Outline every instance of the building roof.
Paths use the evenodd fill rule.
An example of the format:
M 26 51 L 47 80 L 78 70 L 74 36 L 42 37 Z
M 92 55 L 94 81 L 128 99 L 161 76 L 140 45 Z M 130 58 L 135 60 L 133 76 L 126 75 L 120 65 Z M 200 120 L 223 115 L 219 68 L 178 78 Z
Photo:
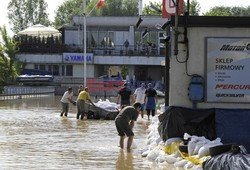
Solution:
M 250 27 L 250 17 L 244 17 L 236 16 L 238 17 L 229 16 L 231 17 L 225 16 L 187 16 L 189 17 L 183 16 L 179 16 L 178 20 L 179 24 L 178 24 L 179 26 L 196 27 L 225 27 L 230 28 L 234 27 L 243 28 Z M 176 17 L 172 16 L 170 21 L 172 26 L 176 25 L 175 24 L 175 18 Z
M 104 26 L 113 27 L 119 27 L 135 26 L 139 18 L 138 16 L 88 16 L 86 20 L 87 26 L 101 26 L 106 27 Z M 162 16 L 141 16 L 141 17 L 143 20 L 140 25 L 141 27 L 154 26 L 157 24 L 163 24 L 168 20 L 165 18 L 160 17 Z M 83 16 L 74 16 L 73 19 L 75 25 L 83 24 Z

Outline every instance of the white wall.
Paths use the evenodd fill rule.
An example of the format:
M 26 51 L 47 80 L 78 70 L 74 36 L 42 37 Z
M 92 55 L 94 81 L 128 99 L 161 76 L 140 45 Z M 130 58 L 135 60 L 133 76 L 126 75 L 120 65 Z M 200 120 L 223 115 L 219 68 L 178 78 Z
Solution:
M 17 57 L 20 61 L 23 61 L 27 63 L 42 63 L 40 64 L 45 63 L 62 63 L 62 55 L 56 54 L 55 55 L 49 54 L 18 54 Z
M 120 57 L 114 56 L 95 56 L 94 59 L 94 64 L 100 64 L 123 65 L 157 65 L 161 66 L 161 61 L 166 59 L 164 58 L 166 57 L 158 57 L 152 56 L 154 57 L 150 57 L 144 56 L 146 57 L 126 56 L 118 56 Z
M 205 78 L 205 37 L 250 37 L 250 28 L 211 28 L 199 27 L 197 28 L 188 28 L 189 50 L 189 59 L 187 63 L 188 68 L 188 72 L 190 75 L 195 74 L 199 74 Z M 185 69 L 185 64 L 177 62 L 176 58 L 173 54 L 174 42 L 172 41 L 172 47 L 171 51 L 172 55 L 170 61 L 170 106 L 175 106 L 192 107 L 192 103 L 189 101 L 188 94 L 188 86 L 192 77 L 187 76 Z M 250 108 L 250 104 L 234 103 L 198 103 L 198 108 Z M 179 44 L 179 50 L 178 59 L 182 61 L 186 58 L 186 50 L 184 45 Z M 179 41 L 183 41 L 183 36 L 179 36 Z M 173 31 L 172 33 L 172 39 L 174 39 Z

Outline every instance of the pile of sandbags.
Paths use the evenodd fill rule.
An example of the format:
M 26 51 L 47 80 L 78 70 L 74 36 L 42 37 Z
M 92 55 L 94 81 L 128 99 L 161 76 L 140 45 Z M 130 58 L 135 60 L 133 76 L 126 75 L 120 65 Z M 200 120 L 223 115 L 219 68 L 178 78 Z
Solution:
M 146 141 L 146 147 L 142 151 L 142 157 L 146 157 L 150 161 L 154 161 L 160 164 L 164 163 L 173 164 L 176 168 L 193 169 L 197 170 L 202 169 L 201 163 L 196 164 L 191 160 L 196 159 L 201 160 L 200 162 L 204 161 L 209 158 L 205 157 L 205 156 L 209 155 L 209 148 L 213 146 L 221 145 L 220 137 L 213 141 L 206 139 L 205 137 L 191 136 L 187 134 L 184 135 L 184 139 L 189 140 L 187 147 L 188 152 L 184 155 L 179 149 L 179 145 L 183 143 L 183 138 L 176 137 L 174 138 L 169 138 L 167 141 L 163 142 L 158 132 L 158 127 L 160 123 L 157 116 L 153 117 L 148 129 L 147 130 L 148 135 Z
M 120 107 L 121 106 L 113 102 L 111 102 L 107 99 L 104 101 L 100 99 L 97 103 L 95 103 L 96 106 L 103 109 L 108 111 L 110 112 L 114 112 L 118 111 L 118 110 Z

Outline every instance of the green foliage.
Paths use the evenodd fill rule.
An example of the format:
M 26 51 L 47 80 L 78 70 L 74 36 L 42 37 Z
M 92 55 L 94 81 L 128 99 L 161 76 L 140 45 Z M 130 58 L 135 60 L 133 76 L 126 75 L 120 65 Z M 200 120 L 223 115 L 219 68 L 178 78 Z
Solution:
M 123 78 L 124 80 L 128 74 L 128 67 L 126 66 L 121 66 L 121 74 Z
M 98 0 L 87 0 L 87 14 L 91 16 L 134 16 L 138 15 L 138 0 L 106 0 L 104 6 L 99 8 L 96 8 L 96 4 L 100 1 Z M 66 0 L 62 5 L 58 7 L 55 18 L 54 23 L 53 23 L 56 28 L 60 27 L 64 25 L 72 25 L 73 17 L 74 16 L 82 16 L 83 14 L 83 0 Z
M 66 0 L 62 5 L 57 8 L 56 13 L 55 19 L 53 25 L 57 28 L 58 28 L 64 25 L 72 24 L 73 20 L 73 16 L 78 15 L 78 16 L 82 16 L 83 14 L 83 0 Z M 89 2 L 89 0 L 87 0 L 87 5 Z
M 162 9 L 162 3 L 158 3 L 154 2 L 156 3 L 151 3 L 150 5 L 146 5 L 143 9 L 143 15 L 154 15 L 155 16 L 162 15 L 162 13 L 159 13 L 159 12 L 155 10 L 150 7 L 151 5 L 151 4 L 158 8 L 158 9 Z
M 216 6 L 218 7 L 214 7 L 209 10 L 209 11 L 204 14 L 206 16 L 250 16 L 250 6 L 246 7 L 247 8 L 243 7 L 230 7 L 220 6 Z
M 38 23 L 41 24 L 48 26 L 50 23 L 48 19 L 48 15 L 46 12 L 47 7 L 47 3 L 43 0 L 11 0 L 8 5 L 8 17 L 10 22 L 13 26 L 12 30 L 15 34 L 16 33 L 28 27 L 28 26 L 38 24 Z
M 12 82 L 14 81 L 16 76 L 20 73 L 22 68 L 23 68 L 23 64 L 17 60 L 15 56 L 18 51 L 18 45 L 14 38 L 10 38 L 7 34 L 6 28 L 5 26 L 1 28 L 0 29 L 1 37 L 3 41 L 4 42 L 0 44 L 0 85 L 4 85 L 8 82 Z
M 211 8 L 210 11 L 204 14 L 206 16 L 231 16 L 230 9 L 230 7 L 219 6 L 217 7 Z
M 194 16 L 198 16 L 201 8 L 199 3 L 195 0 L 192 0 L 190 4 L 190 11 L 189 15 Z
M 134 16 L 138 15 L 138 0 L 111 0 L 113 1 L 107 0 L 105 1 L 105 5 L 104 6 L 100 8 L 96 8 L 95 6 L 99 0 L 93 0 L 88 6 L 88 11 L 91 11 L 92 8 L 93 10 L 90 15 L 93 16 Z
M 189 15 L 192 16 L 199 16 L 200 10 L 201 8 L 199 2 L 196 0 L 192 0 L 189 5 L 190 5 L 189 8 Z M 187 10 L 187 4 L 184 0 L 183 7 L 183 12 L 186 12 Z

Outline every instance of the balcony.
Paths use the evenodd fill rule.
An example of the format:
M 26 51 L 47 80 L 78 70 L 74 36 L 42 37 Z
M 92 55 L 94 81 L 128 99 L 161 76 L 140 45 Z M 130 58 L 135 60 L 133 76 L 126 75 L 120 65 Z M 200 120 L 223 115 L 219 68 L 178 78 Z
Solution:
M 132 46 L 128 46 L 127 48 L 123 45 L 115 45 L 111 47 L 107 46 L 87 46 L 87 53 L 93 53 L 94 55 L 111 56 L 163 56 L 164 52 L 159 50 L 158 46 L 150 46 L 146 45 L 140 46 L 136 45 Z M 59 54 L 67 52 L 76 53 L 82 53 L 83 51 L 83 46 L 81 45 L 69 45 L 63 44 L 57 41 L 53 41 L 41 42 L 43 41 L 29 42 L 19 41 L 19 53 L 38 54 Z

